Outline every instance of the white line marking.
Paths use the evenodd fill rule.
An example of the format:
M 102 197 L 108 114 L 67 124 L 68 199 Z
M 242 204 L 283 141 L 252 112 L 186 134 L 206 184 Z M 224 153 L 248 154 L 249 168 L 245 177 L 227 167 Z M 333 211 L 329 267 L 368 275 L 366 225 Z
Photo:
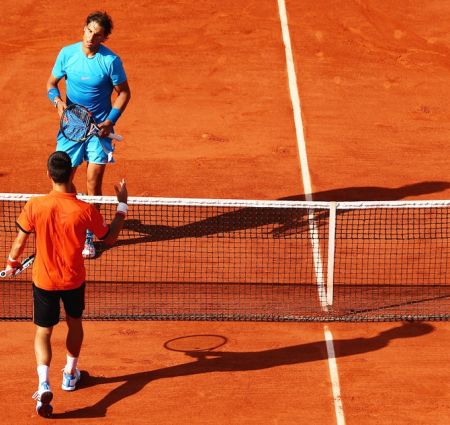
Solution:
M 327 276 L 327 285 L 326 289 L 327 293 L 327 303 L 330 307 L 333 303 L 334 289 L 334 274 L 335 252 L 335 245 L 336 223 L 336 202 L 331 202 L 330 205 L 329 226 L 328 245 L 328 253 Z
M 290 39 L 286 9 L 284 0 L 278 0 L 279 13 L 286 58 L 289 86 L 296 132 L 297 144 L 300 161 L 305 198 L 308 202 L 312 200 L 312 191 L 306 149 L 301 112 L 300 102 L 294 63 Z M 318 296 L 323 311 L 328 311 L 322 257 L 320 251 L 320 245 L 313 212 L 312 209 L 308 215 L 309 228 L 313 250 L 314 265 L 317 281 Z
M 301 115 L 301 109 L 294 63 L 292 51 L 287 16 L 286 9 L 284 0 L 278 0 L 278 4 L 282 31 L 283 40 L 285 47 L 285 51 L 289 86 L 294 118 L 297 140 L 297 144 L 300 161 L 305 197 L 307 201 L 312 201 L 312 193 L 311 182 L 307 157 L 303 126 Z
M 327 297 L 326 287 L 325 283 L 324 266 L 323 264 L 320 246 L 320 240 L 316 222 L 314 214 L 314 210 L 309 210 L 308 217 L 308 223 L 311 242 L 313 254 L 314 268 L 316 277 L 317 285 L 318 296 L 321 307 L 323 312 L 328 312 Z
M 331 332 L 325 324 L 324 328 L 324 332 L 328 357 L 328 362 L 334 402 L 336 418 L 337 425 L 345 425 L 345 420 L 340 389 L 339 377 L 338 372 L 333 341 L 333 336 Z
M 291 45 L 286 9 L 284 0 L 278 0 L 278 5 L 282 31 L 283 40 L 285 47 L 286 60 L 290 93 L 293 110 L 297 141 L 305 198 L 308 201 L 312 201 L 312 189 L 306 150 L 306 146 L 301 115 L 301 109 L 294 63 Z M 328 361 L 331 380 L 337 425 L 345 425 L 345 420 L 340 391 L 339 379 L 333 341 L 333 337 L 327 326 L 324 326 L 324 333 L 328 357 Z M 325 284 L 322 261 L 320 251 L 320 246 L 313 214 L 309 213 L 309 224 L 314 256 L 314 261 L 318 287 L 319 297 L 323 311 L 327 311 L 327 296 L 325 288 Z
M 301 112 L 300 100 L 298 92 L 298 88 L 290 37 L 286 9 L 284 0 L 278 0 L 279 13 L 286 58 L 289 86 L 296 132 L 297 144 L 299 156 L 305 197 L 306 201 L 312 201 L 312 193 L 311 182 L 308 164 Z M 323 265 L 317 229 L 314 216 L 313 210 L 310 210 L 308 217 L 309 228 L 313 252 L 314 265 L 317 282 L 318 297 L 323 311 L 328 311 L 326 290 Z

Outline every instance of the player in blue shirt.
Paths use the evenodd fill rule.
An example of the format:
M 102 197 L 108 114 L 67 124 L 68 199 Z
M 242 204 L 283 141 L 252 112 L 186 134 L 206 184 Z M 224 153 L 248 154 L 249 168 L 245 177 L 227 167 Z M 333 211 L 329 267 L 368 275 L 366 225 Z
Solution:
M 56 106 L 60 118 L 66 106 L 72 103 L 80 104 L 88 108 L 93 114 L 95 120 L 101 130 L 100 137 L 93 136 L 83 143 L 68 141 L 59 130 L 57 137 L 57 143 L 56 150 L 61 150 L 67 152 L 71 158 L 74 171 L 83 161 L 87 161 L 87 195 L 102 195 L 102 183 L 106 164 L 114 162 L 112 155 L 113 147 L 111 139 L 106 136 L 113 131 L 113 127 L 125 109 L 130 99 L 131 94 L 122 62 L 119 56 L 103 45 L 111 33 L 113 26 L 110 16 L 105 12 L 97 12 L 90 13 L 86 19 L 82 41 L 62 48 L 58 55 L 47 83 L 47 91 L 50 101 Z M 88 231 L 83 257 L 88 258 L 95 258 L 95 248 L 93 244 L 93 235 Z M 66 100 L 63 99 L 58 88 L 58 83 L 65 78 L 66 92 Z M 116 95 L 113 104 L 111 98 L 114 91 Z

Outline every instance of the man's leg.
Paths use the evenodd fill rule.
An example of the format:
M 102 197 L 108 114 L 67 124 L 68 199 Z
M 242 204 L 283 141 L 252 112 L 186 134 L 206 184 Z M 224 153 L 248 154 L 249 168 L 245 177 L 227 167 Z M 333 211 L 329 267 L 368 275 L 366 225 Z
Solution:
M 34 345 L 39 381 L 38 389 L 32 397 L 37 401 L 36 410 L 39 415 L 45 417 L 50 417 L 53 409 L 50 403 L 53 397 L 53 394 L 50 387 L 49 378 L 49 369 L 52 357 L 51 338 L 53 327 L 42 327 L 37 325 L 36 329 Z
M 74 318 L 67 315 L 66 320 L 68 326 L 68 330 L 66 339 L 67 359 L 67 363 L 64 372 L 67 374 L 74 374 L 75 372 L 83 340 L 84 334 L 82 322 L 82 318 Z
M 75 174 L 77 170 L 78 167 L 76 166 L 72 168 L 72 179 L 76 178 L 75 177 Z M 72 191 L 75 193 L 77 193 L 77 190 L 74 183 L 72 181 Z
M 67 359 L 66 364 L 63 370 L 63 374 L 62 389 L 66 391 L 72 391 L 76 389 L 77 384 L 80 380 L 81 374 L 77 367 L 78 359 L 83 341 L 84 334 L 82 320 L 82 316 L 85 306 L 85 284 L 73 290 L 64 291 L 62 297 L 66 314 L 66 320 L 68 328 L 66 339 Z
M 87 191 L 88 195 L 98 196 L 102 196 L 102 186 L 103 178 L 106 166 L 105 164 L 87 163 Z M 91 231 L 88 229 L 86 236 L 85 246 L 83 250 L 83 257 L 88 259 L 89 258 L 94 258 L 96 254 L 95 247 L 93 241 L 94 237 Z
M 51 362 L 52 357 L 51 338 L 53 327 L 46 327 L 36 326 L 35 340 L 34 343 L 36 359 L 37 366 L 43 365 L 49 367 Z
M 87 191 L 88 195 L 98 196 L 102 196 L 102 188 L 103 178 L 106 166 L 106 164 L 87 163 Z

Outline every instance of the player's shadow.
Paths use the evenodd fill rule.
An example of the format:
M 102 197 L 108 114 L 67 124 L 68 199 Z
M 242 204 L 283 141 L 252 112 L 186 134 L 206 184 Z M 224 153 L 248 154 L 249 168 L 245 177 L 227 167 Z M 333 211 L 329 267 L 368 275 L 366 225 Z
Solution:
M 113 383 L 121 383 L 119 385 L 94 404 L 87 407 L 52 415 L 55 419 L 104 417 L 107 413 L 108 408 L 124 399 L 137 393 L 145 386 L 153 381 L 215 372 L 233 372 L 259 370 L 281 366 L 305 363 L 316 361 L 326 361 L 328 357 L 325 341 L 314 342 L 254 352 L 229 352 L 225 351 L 195 352 L 186 352 L 187 356 L 195 359 L 189 362 L 163 368 L 119 376 L 113 376 L 107 377 L 90 375 L 87 371 L 83 371 L 79 389 L 81 391 L 96 386 Z M 373 337 L 366 338 L 340 339 L 334 340 L 335 354 L 337 358 L 357 355 L 382 349 L 388 346 L 395 339 L 418 337 L 434 332 L 434 327 L 430 324 L 419 322 L 406 322 L 386 330 Z M 101 393 L 100 387 L 96 392 Z
M 155 242 L 176 239 L 202 237 L 217 234 L 223 234 L 253 228 L 261 228 L 257 231 L 264 237 L 278 238 L 302 233 L 308 230 L 309 223 L 311 218 L 308 209 L 300 211 L 287 208 L 273 208 L 262 211 L 256 207 L 248 207 L 219 213 L 204 219 L 195 220 L 187 224 L 172 226 L 157 224 L 147 224 L 138 219 L 130 218 L 125 221 L 123 233 L 114 246 L 123 246 L 149 242 Z M 316 201 L 368 201 L 377 200 L 381 201 L 398 200 L 408 197 L 440 192 L 450 188 L 450 183 L 441 181 L 427 181 L 393 188 L 375 187 L 352 187 L 314 193 L 311 197 Z M 314 214 L 314 224 L 318 228 L 328 223 L 328 211 L 318 209 Z M 95 242 L 97 257 L 101 256 L 103 252 L 111 248 L 100 242 Z M 305 195 L 296 195 L 279 199 L 283 201 L 300 201 L 305 200 Z M 338 215 L 347 214 L 348 210 L 340 210 Z
M 338 202 L 367 201 L 392 201 L 434 193 L 444 192 L 445 190 L 450 189 L 450 182 L 440 181 L 424 181 L 391 188 L 376 186 L 365 186 L 353 187 L 334 189 L 326 191 L 316 192 L 311 196 L 314 201 L 334 201 Z M 298 195 L 282 198 L 282 200 L 305 200 L 305 195 Z

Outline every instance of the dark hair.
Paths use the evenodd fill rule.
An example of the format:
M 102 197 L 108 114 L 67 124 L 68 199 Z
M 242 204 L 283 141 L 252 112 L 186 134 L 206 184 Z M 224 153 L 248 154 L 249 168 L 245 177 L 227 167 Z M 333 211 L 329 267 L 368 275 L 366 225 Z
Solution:
M 86 19 L 86 25 L 87 25 L 92 22 L 96 22 L 97 24 L 103 28 L 105 36 L 108 37 L 111 33 L 113 28 L 113 24 L 112 19 L 104 10 L 104 12 L 100 11 L 97 11 L 90 13 Z
M 70 157 L 66 152 L 62 151 L 56 151 L 50 155 L 48 159 L 47 166 L 50 176 L 55 183 L 65 183 L 69 182 L 72 172 L 72 165 Z

